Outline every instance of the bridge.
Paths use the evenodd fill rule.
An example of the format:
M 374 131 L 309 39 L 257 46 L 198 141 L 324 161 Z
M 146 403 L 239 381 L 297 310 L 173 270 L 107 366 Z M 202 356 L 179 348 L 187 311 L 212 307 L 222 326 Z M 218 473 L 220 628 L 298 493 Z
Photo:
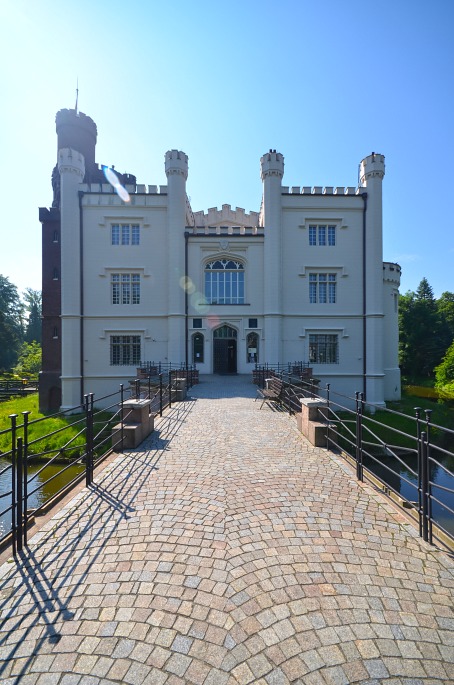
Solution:
M 413 523 L 372 485 L 358 481 L 351 466 L 335 453 L 311 445 L 298 433 L 294 417 L 254 401 L 256 390 L 249 378 L 241 377 L 207 377 L 154 423 L 156 429 L 138 448 L 115 456 L 95 479 L 94 484 L 71 497 L 32 537 L 27 548 L 0 566 L 0 682 L 4 685 L 174 685 L 186 683 L 197 685 L 347 685 L 351 683 L 399 685 L 445 685 L 454 682 L 454 561 L 447 553 L 421 540 Z

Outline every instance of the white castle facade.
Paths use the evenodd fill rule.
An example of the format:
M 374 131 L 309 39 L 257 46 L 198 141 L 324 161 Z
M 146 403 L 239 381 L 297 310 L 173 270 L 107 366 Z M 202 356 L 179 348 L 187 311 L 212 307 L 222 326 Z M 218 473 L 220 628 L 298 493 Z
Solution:
M 227 205 L 206 212 L 192 210 L 187 193 L 188 157 L 176 149 L 165 153 L 166 185 L 140 185 L 131 177 L 119 177 L 130 198 L 123 199 L 93 165 L 96 128 L 92 120 L 69 109 L 56 115 L 59 136 L 58 171 L 53 209 L 39 211 L 43 227 L 43 315 L 47 320 L 48 368 L 44 367 L 44 393 L 50 393 L 65 409 L 79 404 L 84 393 L 107 394 L 134 377 L 138 366 L 145 362 L 195 363 L 203 381 L 203 374 L 222 373 L 250 374 L 256 364 L 307 361 L 323 387 L 328 381 L 334 391 L 350 395 L 361 390 L 368 401 L 380 405 L 400 397 L 397 308 L 400 266 L 382 261 L 382 187 L 385 170 L 384 156 L 373 153 L 360 162 L 360 187 L 284 187 L 284 157 L 272 149 L 259 160 L 263 193 L 261 211 L 248 213 Z M 58 355 L 51 347 L 57 345 L 62 357 L 56 366 Z M 53 258 L 46 240 L 54 244 Z

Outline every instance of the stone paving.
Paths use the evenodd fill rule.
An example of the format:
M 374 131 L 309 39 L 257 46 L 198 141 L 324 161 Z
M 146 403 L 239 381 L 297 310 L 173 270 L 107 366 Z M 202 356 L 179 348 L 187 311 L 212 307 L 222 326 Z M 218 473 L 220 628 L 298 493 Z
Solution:
M 202 378 L 203 383 L 190 390 L 188 400 L 173 407 L 157 424 L 157 429 L 139 449 L 120 455 L 97 478 L 96 487 L 81 492 L 35 535 L 21 561 L 5 563 L 0 570 L 0 681 L 2 685 L 178 685 L 298 684 L 431 685 L 454 683 L 454 563 L 448 556 L 421 541 L 408 521 L 369 485 L 358 484 L 350 467 L 338 456 L 309 445 L 296 430 L 295 418 L 254 401 L 255 387 L 246 378 Z

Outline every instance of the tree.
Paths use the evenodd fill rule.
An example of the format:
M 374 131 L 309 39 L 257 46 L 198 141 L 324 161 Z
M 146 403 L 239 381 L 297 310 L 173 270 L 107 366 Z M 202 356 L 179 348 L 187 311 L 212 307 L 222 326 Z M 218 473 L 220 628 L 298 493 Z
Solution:
M 23 294 L 23 298 L 26 304 L 26 309 L 28 313 L 28 319 L 25 331 L 25 341 L 29 343 L 33 341 L 41 342 L 41 324 L 42 302 L 42 296 L 41 291 L 34 290 L 28 287 Z
M 454 339 L 454 293 L 445 290 L 437 301 L 437 309 L 444 323 L 449 341 L 448 346 Z
M 8 370 L 16 363 L 23 334 L 22 321 L 23 307 L 18 294 L 16 286 L 11 283 L 7 277 L 0 275 L 0 369 Z
M 436 367 L 435 372 L 436 378 L 435 387 L 439 390 L 445 393 L 447 397 L 454 398 L 454 341 L 446 352 L 446 353 L 441 364 Z
M 437 303 L 427 279 L 423 278 L 420 283 L 416 292 L 410 291 L 400 297 L 399 304 L 399 355 L 403 374 L 415 379 L 422 376 L 432 376 L 435 368 L 440 362 L 449 344 L 442 318 L 437 308 Z
M 42 364 L 42 355 L 41 346 L 38 342 L 34 341 L 30 343 L 23 342 L 20 351 L 17 365 L 14 369 L 14 372 L 21 377 L 37 376 L 41 370 Z

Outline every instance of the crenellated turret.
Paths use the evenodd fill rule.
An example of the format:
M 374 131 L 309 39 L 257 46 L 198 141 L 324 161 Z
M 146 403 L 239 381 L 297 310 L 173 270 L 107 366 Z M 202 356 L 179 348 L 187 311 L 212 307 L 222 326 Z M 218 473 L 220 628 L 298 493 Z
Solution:
M 184 291 L 180 284 L 185 273 L 184 252 L 183 245 L 186 222 L 186 182 L 188 175 L 188 157 L 183 151 L 172 150 L 165 153 L 165 171 L 167 178 L 167 191 L 168 195 L 167 210 L 167 249 L 168 271 L 168 351 L 169 359 L 185 360 L 185 306 Z
M 261 157 L 261 177 L 263 184 L 263 221 L 265 229 L 264 258 L 264 284 L 263 289 L 264 297 L 265 339 L 265 349 L 266 361 L 273 363 L 282 361 L 282 263 L 282 180 L 284 173 L 284 156 L 274 150 L 270 151 Z
M 81 400 L 81 366 L 80 343 L 81 309 L 81 260 L 79 190 L 85 174 L 85 161 L 83 155 L 79 152 L 70 148 L 58 150 L 58 167 L 60 175 L 60 187 L 61 201 L 60 205 L 61 227 L 61 315 L 62 340 L 65 342 L 62 348 L 62 406 L 67 408 L 78 405 Z

